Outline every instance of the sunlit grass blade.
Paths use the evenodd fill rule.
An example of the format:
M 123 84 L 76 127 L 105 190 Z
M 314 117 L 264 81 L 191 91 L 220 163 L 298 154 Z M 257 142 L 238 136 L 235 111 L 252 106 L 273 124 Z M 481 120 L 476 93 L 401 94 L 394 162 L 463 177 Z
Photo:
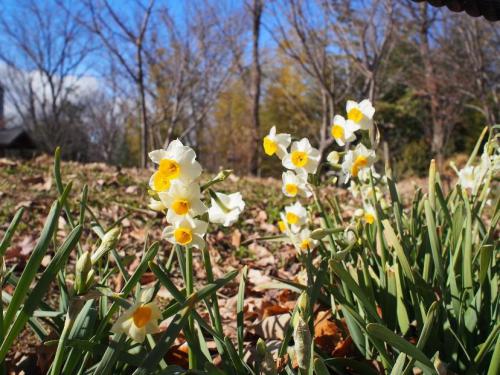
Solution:
M 183 327 L 187 323 L 187 319 L 190 313 L 190 307 L 186 307 L 178 314 L 175 317 L 166 330 L 162 335 L 151 352 L 146 356 L 140 366 L 132 375 L 146 375 L 151 373 L 157 366 L 160 361 L 165 355 L 170 347 L 178 336 Z
M 399 336 L 395 334 L 384 326 L 380 324 L 374 323 L 369 323 L 366 328 L 368 333 L 373 336 L 378 338 L 384 341 L 395 348 L 405 353 L 409 356 L 420 362 L 425 366 L 425 370 L 433 374 L 437 374 L 432 363 L 422 351 L 404 339 Z
M 0 257 L 4 256 L 5 252 L 10 245 L 12 238 L 24 212 L 24 208 L 22 206 L 15 214 L 0 243 Z
M 26 300 L 23 307 L 17 316 L 9 330 L 0 348 L 0 361 L 4 360 L 5 356 L 11 345 L 21 331 L 28 320 L 33 314 L 38 307 L 43 297 L 46 293 L 51 283 L 59 271 L 64 265 L 71 251 L 75 247 L 79 240 L 82 230 L 82 226 L 77 226 L 68 236 L 65 241 L 55 254 L 53 258 L 43 273 L 41 277 Z M 22 277 L 19 283 L 21 285 Z
M 36 275 L 42 260 L 45 255 L 57 225 L 61 209 L 61 204 L 57 200 L 52 206 L 40 236 L 36 245 L 22 273 L 13 295 L 10 303 L 6 312 L 5 311 L 3 326 L 5 332 L 11 324 L 15 316 L 29 291 L 29 287 Z
M 236 315 L 237 323 L 237 329 L 238 349 L 238 353 L 241 358 L 243 355 L 243 348 L 244 326 L 244 296 L 248 270 L 247 265 L 242 269 L 237 299 L 237 317 Z

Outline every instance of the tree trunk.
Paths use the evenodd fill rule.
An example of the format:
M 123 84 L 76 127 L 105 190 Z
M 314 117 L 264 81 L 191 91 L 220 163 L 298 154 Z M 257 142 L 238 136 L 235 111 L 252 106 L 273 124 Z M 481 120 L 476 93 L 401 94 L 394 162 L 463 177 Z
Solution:
M 429 100 L 432 124 L 431 139 L 431 148 L 432 156 L 435 158 L 438 170 L 442 170 L 444 161 L 444 145 L 445 135 L 444 122 L 439 113 L 439 105 L 436 78 L 430 55 L 429 38 L 429 32 L 430 22 L 427 13 L 427 4 L 422 4 L 421 11 L 422 20 L 420 30 L 420 36 L 421 40 L 420 47 L 420 51 L 424 67 L 425 90 Z
M 148 140 L 149 134 L 147 112 L 147 107 L 145 95 L 144 78 L 143 66 L 142 57 L 142 52 L 141 45 L 137 45 L 137 58 L 138 70 L 137 83 L 139 94 L 139 100 L 141 123 L 141 152 L 140 165 L 142 168 L 146 168 L 148 164 Z
M 260 36 L 261 19 L 263 8 L 263 4 L 262 0 L 253 0 L 252 8 L 251 8 L 253 24 L 252 25 L 252 76 L 251 85 L 252 107 L 252 119 L 254 140 L 254 152 L 251 165 L 251 172 L 256 175 L 260 175 L 260 120 L 259 116 L 261 88 L 261 77 L 262 73 L 261 69 L 260 60 L 259 42 Z

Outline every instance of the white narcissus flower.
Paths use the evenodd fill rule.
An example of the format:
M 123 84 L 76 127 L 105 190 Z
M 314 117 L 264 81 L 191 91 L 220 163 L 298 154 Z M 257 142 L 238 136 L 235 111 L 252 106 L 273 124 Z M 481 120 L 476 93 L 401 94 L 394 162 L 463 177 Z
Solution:
M 178 140 L 173 140 L 168 146 L 166 150 L 161 149 L 150 152 L 149 156 L 152 161 L 159 166 L 157 171 L 153 174 L 150 180 L 150 185 L 153 190 L 159 192 L 167 191 L 170 187 L 172 180 L 179 180 L 186 184 L 190 183 L 200 176 L 202 170 L 201 166 L 196 160 L 196 153 L 189 147 L 184 145 Z
M 303 138 L 299 141 L 293 142 L 291 149 L 291 153 L 285 156 L 282 161 L 283 166 L 288 169 L 297 171 L 302 170 L 308 173 L 314 174 L 316 172 L 320 159 L 320 153 L 317 149 L 313 148 L 307 138 Z
M 360 125 L 354 121 L 348 120 L 346 121 L 344 117 L 340 115 L 335 115 L 333 120 L 333 124 L 331 128 L 331 134 L 334 139 L 339 146 L 344 146 L 346 143 L 354 141 L 356 139 L 355 132 L 360 129 Z
M 290 228 L 293 233 L 297 233 L 306 222 L 307 218 L 307 212 L 305 208 L 299 203 L 301 202 L 296 202 L 295 204 L 285 207 L 285 221 Z
M 142 343 L 145 339 L 146 334 L 151 334 L 159 332 L 158 321 L 162 316 L 160 311 L 155 302 L 146 303 L 142 299 L 143 293 L 140 298 L 116 320 L 111 329 L 112 333 L 124 333 L 138 343 Z
M 376 213 L 374 208 L 370 205 L 366 205 L 364 208 L 363 213 L 363 217 L 364 221 L 368 224 L 372 224 L 375 222 L 376 218 Z
M 282 173 L 282 191 L 285 196 L 290 197 L 294 197 L 298 195 L 301 195 L 305 197 L 309 197 L 313 194 L 307 186 L 307 174 L 299 172 L 300 173 L 296 173 L 292 171 L 287 171 Z
M 153 199 L 155 198 L 150 198 L 150 202 L 148 206 L 151 210 L 160 212 L 164 212 L 166 209 L 165 205 L 159 200 Z
M 349 176 L 358 177 L 359 172 L 363 169 L 371 166 L 375 162 L 376 158 L 375 151 L 367 149 L 363 144 L 358 144 L 354 150 L 349 150 L 345 156 L 342 164 L 342 168 L 347 177 Z
M 311 238 L 311 232 L 309 229 L 305 228 L 300 231 L 296 236 L 295 240 L 296 246 L 300 251 L 305 251 L 309 250 L 311 251 L 317 246 L 318 242 L 318 241 Z
M 182 219 L 165 228 L 163 232 L 163 237 L 169 242 L 175 245 L 179 245 L 189 247 L 194 247 L 200 249 L 204 249 L 205 243 L 203 237 L 207 231 L 208 223 L 197 219 L 193 219 L 187 216 Z
M 287 154 L 287 149 L 291 142 L 291 138 L 290 134 L 282 133 L 280 134 L 276 134 L 276 128 L 274 125 L 270 130 L 269 134 L 263 138 L 263 143 L 264 151 L 267 155 L 271 156 L 275 154 L 281 159 Z
M 373 123 L 373 117 L 375 110 L 371 103 L 367 98 L 359 103 L 351 100 L 347 100 L 346 107 L 347 117 L 348 121 L 351 121 L 358 125 L 363 130 L 371 130 Z
M 199 185 L 193 183 L 189 185 L 186 185 L 181 182 L 174 181 L 168 191 L 157 193 L 161 201 L 168 210 L 167 213 L 167 220 L 169 223 L 173 223 L 182 219 L 187 215 L 193 217 L 201 215 L 208 210 L 201 200 L 201 194 Z
M 209 222 L 220 224 L 227 227 L 231 225 L 237 221 L 239 217 L 245 206 L 245 203 L 242 198 L 241 193 L 225 194 L 217 192 L 216 194 L 217 200 L 212 197 L 211 202 L 211 206 L 208 211 L 209 215 Z
M 473 190 L 475 186 L 476 181 L 477 173 L 476 167 L 472 166 L 467 166 L 465 167 L 459 171 L 458 176 L 458 181 L 462 188 L 467 189 Z
M 336 151 L 331 151 L 327 156 L 327 161 L 332 165 L 337 165 L 339 162 L 340 158 L 340 154 Z

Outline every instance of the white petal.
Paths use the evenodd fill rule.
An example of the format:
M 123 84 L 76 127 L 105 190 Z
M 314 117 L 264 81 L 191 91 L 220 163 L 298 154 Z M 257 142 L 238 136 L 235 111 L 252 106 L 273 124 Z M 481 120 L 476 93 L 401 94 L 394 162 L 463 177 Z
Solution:
M 167 153 L 165 150 L 161 149 L 157 150 L 152 151 L 148 154 L 150 159 L 155 163 L 158 164 L 160 163 L 160 160 L 167 158 Z

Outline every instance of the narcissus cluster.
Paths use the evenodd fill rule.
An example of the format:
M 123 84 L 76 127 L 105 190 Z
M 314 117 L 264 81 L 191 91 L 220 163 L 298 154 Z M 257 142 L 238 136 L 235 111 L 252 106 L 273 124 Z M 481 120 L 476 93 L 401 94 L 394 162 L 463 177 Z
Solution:
M 149 153 L 149 157 L 157 168 L 149 180 L 151 198 L 149 208 L 164 213 L 168 224 L 163 231 L 163 238 L 173 245 L 180 246 L 186 249 L 196 248 L 202 250 L 205 246 L 205 236 L 210 222 L 225 226 L 229 226 L 236 222 L 244 208 L 245 204 L 240 193 L 227 194 L 213 191 L 210 187 L 224 180 L 229 175 L 231 171 L 224 171 L 204 185 L 200 185 L 200 177 L 202 173 L 202 167 L 196 159 L 196 152 L 188 146 L 183 145 L 180 140 L 174 140 L 164 149 L 156 150 Z M 157 307 L 153 301 L 147 301 L 142 297 L 133 305 L 118 319 L 113 327 L 114 332 L 123 332 L 137 342 L 143 342 L 145 334 L 157 332 L 157 322 L 161 315 Z M 281 138 L 273 138 L 268 142 L 282 142 Z M 278 145 L 274 152 L 281 153 Z M 206 205 L 209 200 L 210 206 Z
M 333 142 L 345 150 L 331 151 L 325 159 L 328 163 L 341 173 L 340 181 L 344 183 L 350 183 L 350 189 L 354 195 L 362 197 L 363 207 L 357 210 L 354 216 L 355 220 L 362 220 L 368 224 L 374 223 L 376 218 L 376 210 L 370 202 L 375 193 L 379 199 L 382 192 L 378 186 L 373 187 L 370 183 L 370 178 L 378 177 L 377 182 L 381 181 L 380 177 L 374 172 L 373 165 L 376 160 L 376 155 L 374 150 L 365 146 L 360 140 L 364 132 L 368 133 L 368 138 L 372 139 L 374 128 L 373 117 L 375 110 L 370 101 L 366 99 L 358 103 L 350 100 L 346 103 L 346 117 L 339 114 L 334 116 L 330 131 Z M 275 155 L 280 158 L 285 169 L 282 175 L 282 192 L 286 197 L 295 198 L 308 198 L 314 195 L 314 190 L 310 182 L 309 176 L 317 174 L 320 168 L 321 156 L 320 151 L 312 146 L 308 138 L 303 138 L 297 141 L 292 141 L 292 135 L 279 133 L 274 126 L 263 140 L 264 152 L 270 156 Z M 317 240 L 311 238 L 310 223 L 307 213 L 307 209 L 297 200 L 294 204 L 287 206 L 278 223 L 280 231 L 284 233 L 289 241 L 300 251 L 311 250 L 318 244 Z M 351 142 L 358 142 L 355 146 L 351 148 Z M 348 235 L 352 237 L 351 230 Z

